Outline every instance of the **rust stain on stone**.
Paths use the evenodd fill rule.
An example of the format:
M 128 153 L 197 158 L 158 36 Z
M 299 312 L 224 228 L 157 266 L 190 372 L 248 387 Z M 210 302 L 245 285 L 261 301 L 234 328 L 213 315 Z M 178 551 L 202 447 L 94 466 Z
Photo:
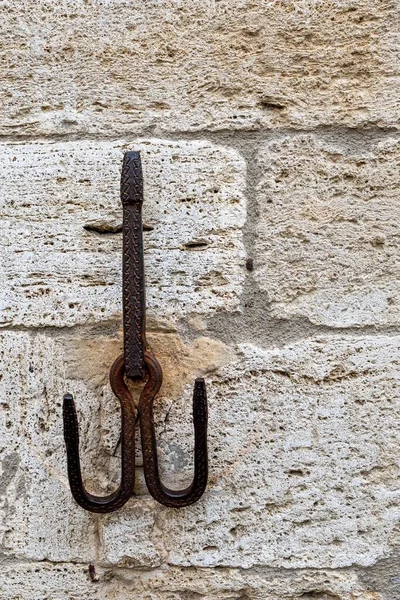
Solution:
M 122 352 L 123 340 L 112 338 L 105 336 L 99 336 L 94 339 L 93 338 L 85 339 L 69 338 L 63 341 L 66 369 L 66 377 L 73 380 L 81 380 L 97 388 L 107 383 L 109 374 L 110 367 L 118 355 Z
M 197 377 L 203 376 L 207 378 L 207 372 L 213 371 L 229 362 L 231 353 L 226 345 L 217 340 L 206 337 L 199 337 L 187 346 L 177 334 L 161 333 L 147 334 L 148 344 L 162 365 L 164 377 L 160 395 L 176 398 L 182 394 L 185 385 L 192 382 Z
M 179 335 L 175 333 L 156 331 L 147 334 L 147 345 L 151 351 L 158 358 L 163 370 L 163 383 L 159 395 L 175 398 L 180 396 L 186 384 L 192 384 L 195 378 L 204 376 L 229 362 L 231 355 L 228 347 L 220 341 L 206 337 L 199 337 L 189 344 L 185 344 Z M 95 389 L 107 384 L 110 366 L 123 350 L 122 330 L 118 339 L 105 336 L 99 336 L 95 338 L 79 339 L 73 337 L 64 339 L 62 344 L 65 356 L 66 372 L 66 378 L 74 380 L 82 380 Z M 129 382 L 129 386 L 136 395 L 139 391 L 141 384 Z

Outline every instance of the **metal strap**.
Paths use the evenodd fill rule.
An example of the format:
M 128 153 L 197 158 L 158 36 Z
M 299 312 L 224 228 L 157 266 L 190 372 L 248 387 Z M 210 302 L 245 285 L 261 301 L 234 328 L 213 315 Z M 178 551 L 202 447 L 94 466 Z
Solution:
M 121 177 L 121 199 L 123 207 L 123 317 L 124 339 L 124 359 L 126 376 L 133 379 L 143 378 L 145 371 L 145 360 L 144 356 L 145 348 L 145 292 L 143 246 L 142 224 L 143 180 L 140 153 L 135 151 L 128 151 L 124 155 Z

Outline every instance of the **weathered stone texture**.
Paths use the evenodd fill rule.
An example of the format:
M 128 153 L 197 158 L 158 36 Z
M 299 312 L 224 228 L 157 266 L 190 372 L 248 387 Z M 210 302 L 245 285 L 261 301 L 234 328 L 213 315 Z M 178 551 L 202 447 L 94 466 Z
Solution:
M 0 66 L 3 77 L 1 96 L 0 133 L 4 135 L 50 133 L 100 133 L 108 135 L 140 134 L 150 129 L 157 135 L 173 131 L 230 130 L 288 127 L 302 128 L 334 124 L 352 126 L 399 126 L 399 59 L 397 3 L 393 0 L 306 0 L 221 2 L 193 0 L 182 2 L 166 0 L 133 4 L 125 0 L 101 1 L 41 0 L 26 5 L 5 0 L 2 4 L 2 50 Z
M 399 385 L 400 337 L 345 338 L 334 337 L 305 341 L 280 349 L 264 351 L 252 346 L 241 346 L 238 360 L 208 376 L 210 411 L 210 446 L 211 478 L 208 492 L 195 506 L 177 511 L 160 508 L 156 525 L 162 533 L 164 556 L 169 564 L 208 567 L 222 566 L 248 568 L 259 566 L 292 568 L 336 568 L 354 565 L 368 566 L 389 553 L 390 538 L 399 516 L 398 479 L 398 455 L 400 418 Z M 190 481 L 191 466 L 187 459 L 192 434 L 190 423 L 190 387 L 183 397 L 172 404 L 161 397 L 157 431 L 167 482 L 172 484 L 175 472 L 186 472 L 186 481 Z M 122 548 L 124 540 L 134 536 L 135 523 L 121 520 L 112 529 Z
M 102 543 L 105 550 L 103 560 L 110 563 L 126 567 L 155 567 L 161 565 L 162 559 L 156 548 L 154 530 L 156 526 L 156 516 L 158 511 L 154 509 L 152 501 L 147 505 L 142 499 L 140 502 L 133 500 L 123 511 L 109 515 L 104 518 L 104 526 L 102 530 Z
M 69 357 L 73 341 L 63 335 L 57 340 L 43 334 L 2 332 L 0 338 L 0 356 L 3 375 L 0 379 L 0 548 L 6 557 L 35 560 L 68 561 L 94 561 L 97 557 L 99 526 L 104 562 L 127 566 L 154 567 L 161 564 L 159 548 L 165 553 L 163 543 L 156 525 L 159 507 L 150 499 L 138 470 L 136 491 L 137 497 L 118 513 L 101 517 L 91 515 L 76 505 L 72 498 L 67 481 L 65 449 L 62 431 L 62 396 L 68 391 L 74 394 L 78 412 L 83 470 L 87 487 L 90 491 L 104 495 L 116 487 L 120 473 L 120 461 L 118 448 L 120 421 L 118 403 L 111 393 L 107 380 L 109 366 L 104 363 L 85 375 L 82 364 L 92 363 L 100 353 L 94 354 L 90 339 L 81 341 L 80 354 Z M 156 420 L 160 430 L 168 408 L 175 399 L 182 405 L 188 396 L 181 398 L 185 381 L 227 361 L 227 351 L 220 345 L 202 337 L 187 348 L 173 334 L 159 334 L 159 345 L 152 345 L 163 363 L 163 350 L 178 349 L 174 357 L 181 360 L 180 370 L 174 372 L 173 362 L 167 365 L 162 397 L 156 404 Z M 168 471 L 182 467 L 182 457 L 186 458 L 181 479 L 191 470 L 186 455 L 191 426 L 186 427 L 169 457 Z M 110 362 L 119 354 L 121 341 L 109 339 L 107 353 Z M 99 338 L 96 342 L 107 349 L 105 339 Z M 161 457 L 165 448 L 165 442 L 161 447 Z M 142 462 L 138 452 L 138 466 Z M 178 386 L 174 380 L 179 377 Z
M 361 147 L 344 150 L 339 143 L 329 143 L 310 135 L 284 138 L 264 145 L 257 154 L 261 174 L 257 189 L 258 213 L 257 239 L 255 251 L 255 276 L 260 288 L 266 292 L 271 305 L 272 314 L 280 318 L 305 317 L 314 323 L 338 327 L 373 325 L 394 325 L 400 322 L 399 287 L 400 273 L 398 225 L 400 218 L 398 197 L 400 165 L 400 145 L 397 140 L 391 139 L 376 143 L 369 151 Z
M 399 492 L 400 406 L 400 288 L 399 233 L 400 148 L 399 7 L 396 0 L 163 0 L 38 0 L 34 3 L 3 0 L 1 4 L 0 179 L 0 600 L 399 600 L 400 497 Z M 185 488 L 192 479 L 192 393 L 195 377 L 206 377 L 209 405 L 209 486 L 198 504 L 179 510 L 166 508 L 151 499 L 145 484 L 138 427 L 136 433 L 136 481 L 133 497 L 123 508 L 109 515 L 90 514 L 74 504 L 68 484 L 62 424 L 62 394 L 74 393 L 79 421 L 81 456 L 85 484 L 90 492 L 105 496 L 117 487 L 120 476 L 120 408 L 108 384 L 109 367 L 122 351 L 121 276 L 122 216 L 119 185 L 123 151 L 141 150 L 144 174 L 144 235 L 147 311 L 147 344 L 163 366 L 164 378 L 154 415 L 162 480 L 168 487 Z M 129 382 L 136 403 L 143 382 Z
M 93 519 L 86 513 L 78 509 L 71 498 L 66 477 L 66 465 L 62 431 L 61 407 L 63 394 L 68 390 L 70 383 L 65 380 L 62 356 L 53 341 L 45 336 L 3 332 L 0 339 L 2 374 L 0 385 L 0 460 L 2 473 L 0 477 L 0 549 L 6 556 L 42 560 L 67 561 L 95 559 L 96 535 Z M 85 450 L 95 444 L 98 428 L 88 415 L 95 412 L 96 399 L 83 383 L 73 382 L 72 389 L 79 394 L 79 403 L 86 404 L 86 416 L 80 419 L 84 441 L 83 446 Z M 88 451 L 83 464 L 88 468 Z
M 89 489 L 104 494 L 118 479 L 118 458 L 111 459 L 103 433 L 104 423 L 99 414 L 101 390 L 76 379 L 65 380 L 62 344 L 44 335 L 31 336 L 25 333 L 2 333 L 1 340 L 5 374 L 0 385 L 13 393 L 9 401 L 2 391 L 1 464 L 1 543 L 4 554 L 25 559 L 63 561 L 92 561 L 99 557 L 106 565 L 153 567 L 166 563 L 186 567 L 232 567 L 337 568 L 357 565 L 368 566 L 388 554 L 392 534 L 398 519 L 399 375 L 400 337 L 342 338 L 338 337 L 305 341 L 280 349 L 264 351 L 248 345 L 240 346 L 238 358 L 207 376 L 210 405 L 210 485 L 203 499 L 195 506 L 177 511 L 155 504 L 138 477 L 137 496 L 113 516 L 90 516 L 74 504 L 67 485 L 61 422 L 61 398 L 65 390 L 76 393 L 82 442 L 84 471 Z M 182 485 L 191 478 L 190 448 L 193 440 L 190 419 L 191 384 L 187 384 L 182 395 L 172 396 L 163 390 L 157 403 L 156 420 L 164 482 Z M 101 544 L 100 556 L 95 549 L 98 526 Z M 107 414 L 107 420 L 118 424 L 118 415 Z
M 1 324 L 32 326 L 65 326 L 98 322 L 121 317 L 121 254 L 122 234 L 112 235 L 116 222 L 123 222 L 119 196 L 119 180 L 123 149 L 134 148 L 141 150 L 145 175 L 144 232 L 148 314 L 161 322 L 169 317 L 173 321 L 187 314 L 209 314 L 219 310 L 231 310 L 238 306 L 245 269 L 241 228 L 245 219 L 244 184 L 245 167 L 243 159 L 235 151 L 204 142 L 185 142 L 133 140 L 128 142 L 27 143 L 1 146 L 1 183 L 0 199 L 3 216 L 1 291 Z
M 0 580 L 0 592 L 5 600 L 66 600 L 82 598 L 89 600 L 112 600 L 133 597 L 138 600 L 185 600 L 192 597 L 210 600 L 231 600 L 235 598 L 267 600 L 348 600 L 387 600 L 378 593 L 366 589 L 358 579 L 356 574 L 350 571 L 305 571 L 281 573 L 271 570 L 213 569 L 203 570 L 168 568 L 145 571 L 137 570 L 120 569 L 113 571 L 96 567 L 94 575 L 95 581 L 90 580 L 88 566 L 64 563 L 54 565 L 43 563 L 2 566 L 3 576 Z

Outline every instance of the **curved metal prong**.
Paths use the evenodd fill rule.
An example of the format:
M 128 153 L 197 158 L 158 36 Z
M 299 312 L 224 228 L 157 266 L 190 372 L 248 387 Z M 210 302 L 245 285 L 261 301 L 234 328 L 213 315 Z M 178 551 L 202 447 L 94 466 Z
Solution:
M 183 490 L 173 490 L 164 486 L 160 480 L 158 464 L 157 447 L 154 425 L 153 408 L 154 399 L 162 383 L 162 373 L 160 365 L 153 355 L 146 351 L 145 356 L 146 369 L 149 376 L 147 383 L 141 394 L 139 403 L 140 423 L 144 473 L 148 489 L 153 498 L 165 506 L 178 508 L 190 505 L 198 501 L 206 489 L 208 477 L 207 432 L 207 421 L 208 415 L 206 389 L 204 379 L 196 378 L 193 396 L 193 419 L 195 440 L 194 445 L 194 476 L 191 484 Z
M 84 488 L 81 471 L 79 449 L 79 431 L 75 403 L 71 394 L 65 394 L 63 407 L 64 429 L 64 436 L 67 453 L 68 476 L 72 494 L 76 502 L 83 508 L 91 512 L 100 513 L 107 513 L 122 507 L 132 495 L 135 481 L 135 426 L 136 410 L 132 396 L 124 381 L 124 356 L 120 355 L 110 369 L 110 383 L 114 393 L 120 401 L 121 411 L 121 479 L 119 487 L 112 493 L 104 497 L 96 496 L 90 493 Z

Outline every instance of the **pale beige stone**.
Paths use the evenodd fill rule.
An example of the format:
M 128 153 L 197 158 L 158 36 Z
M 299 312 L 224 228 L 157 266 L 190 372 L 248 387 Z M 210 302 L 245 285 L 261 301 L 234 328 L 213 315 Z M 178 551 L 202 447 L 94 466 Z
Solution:
M 338 570 L 334 573 L 327 570 L 280 571 L 271 569 L 236 569 L 218 568 L 202 569 L 170 567 L 136 576 L 124 570 L 120 580 L 131 585 L 135 583 L 140 591 L 145 591 L 144 599 L 172 598 L 182 600 L 190 595 L 200 598 L 215 600 L 230 600 L 234 598 L 273 600 L 336 600 L 384 600 L 379 593 L 368 591 L 354 572 Z
M 69 382 L 64 379 L 64 367 L 61 354 L 51 339 L 42 335 L 3 332 L 0 337 L 2 376 L 0 383 L 0 459 L 1 465 L 0 530 L 2 551 L 7 555 L 38 560 L 94 560 L 96 553 L 96 539 L 95 522 L 91 516 L 78 508 L 72 499 L 66 477 L 66 466 L 61 413 L 63 393 L 70 390 Z M 72 384 L 78 393 L 80 417 L 82 404 L 86 404 L 86 418 L 81 418 L 80 422 L 84 436 L 83 443 L 85 472 L 90 463 L 87 449 L 98 428 L 88 415 L 95 412 L 95 399 L 82 382 Z
M 102 521 L 102 543 L 103 553 L 102 560 L 108 563 L 115 564 L 121 567 L 155 567 L 160 565 L 162 561 L 156 547 L 154 533 L 156 516 L 158 511 L 154 509 L 153 502 L 146 506 L 146 501 L 134 499 L 123 510 L 106 516 Z
M 141 150 L 145 177 L 144 221 L 148 224 L 144 236 L 148 309 L 150 318 L 175 321 L 187 314 L 212 314 L 220 310 L 232 310 L 238 307 L 244 273 L 244 255 L 242 232 L 245 216 L 244 186 L 245 164 L 237 152 L 205 142 L 179 142 L 160 140 L 133 140 L 116 142 L 20 143 L 0 146 L 2 180 L 0 199 L 2 213 L 1 324 L 36 326 L 50 325 L 59 326 L 93 323 L 121 317 L 121 234 L 93 232 L 93 221 L 102 232 L 108 219 L 114 231 L 116 218 L 122 219 L 119 185 L 123 151 L 128 148 Z
M 2 548 L 7 554 L 37 560 L 95 560 L 96 528 L 100 526 L 103 560 L 114 565 L 153 567 L 162 563 L 198 567 L 235 567 L 334 568 L 371 565 L 390 553 L 390 542 L 399 519 L 398 474 L 400 337 L 341 338 L 333 337 L 299 342 L 281 349 L 263 350 L 241 345 L 237 360 L 216 370 L 212 362 L 206 379 L 210 408 L 209 452 L 210 460 L 210 485 L 200 503 L 182 510 L 165 509 L 151 499 L 138 474 L 139 492 L 121 511 L 108 517 L 91 516 L 74 504 L 67 484 L 60 400 L 67 390 L 75 393 L 79 416 L 85 480 L 90 490 L 103 494 L 114 488 L 119 478 L 119 460 L 107 446 L 107 430 L 117 427 L 119 414 L 99 413 L 101 393 L 90 377 L 88 384 L 81 380 L 66 380 L 61 339 L 57 343 L 46 335 L 4 332 L 1 337 L 4 374 L 2 381 L 2 485 L 1 526 Z M 156 402 L 156 428 L 163 481 L 169 485 L 182 487 L 192 478 L 191 451 L 193 443 L 190 381 L 177 399 L 163 392 Z M 116 402 L 105 387 L 103 404 Z
M 120 429 L 119 403 L 113 395 L 103 371 L 108 375 L 109 366 L 102 362 L 95 368 L 90 368 L 94 359 L 93 344 L 86 340 L 86 344 L 80 343 L 80 361 L 75 354 L 70 362 L 71 339 L 61 336 L 58 340 L 43 334 L 31 334 L 20 332 L 2 332 L 0 336 L 0 355 L 3 375 L 0 380 L 0 547 L 7 556 L 16 556 L 20 559 L 62 561 L 94 561 L 98 554 L 99 525 L 103 522 L 101 538 L 105 561 L 122 566 L 158 566 L 161 562 L 158 551 L 155 519 L 158 511 L 151 502 L 138 474 L 138 490 L 142 497 L 133 498 L 124 509 L 110 516 L 91 515 L 75 504 L 70 491 L 67 476 L 65 447 L 62 428 L 62 398 L 64 393 L 73 392 L 77 406 L 80 436 L 81 458 L 86 488 L 93 493 L 105 495 L 117 487 L 120 475 L 120 459 L 117 451 Z M 215 369 L 215 360 L 224 362 L 222 345 L 211 341 L 200 339 L 192 348 L 203 348 L 203 363 Z M 195 366 L 181 343 L 180 351 L 193 373 L 200 368 L 200 363 Z M 156 404 L 156 420 L 160 420 L 165 401 Z M 115 340 L 100 339 L 103 348 L 111 348 Z M 179 392 L 166 379 L 165 390 Z M 86 378 L 84 368 L 85 363 L 87 367 Z
M 397 526 L 400 512 L 398 452 L 400 424 L 399 385 L 400 337 L 380 337 L 354 338 L 329 337 L 303 341 L 279 349 L 263 350 L 250 346 L 241 346 L 238 360 L 207 377 L 210 421 L 209 431 L 210 484 L 204 497 L 192 507 L 178 511 L 163 509 L 158 518 L 158 527 L 162 530 L 169 564 L 203 567 L 219 566 L 249 568 L 256 566 L 292 568 L 339 568 L 353 565 L 368 566 L 389 555 L 391 534 Z M 191 480 L 192 468 L 188 458 L 192 435 L 190 424 L 190 388 L 185 403 L 177 402 L 168 408 L 168 419 L 159 421 L 160 452 L 166 471 L 165 481 L 183 484 L 180 474 L 186 472 L 186 483 Z
M 38 0 L 34 3 L 4 1 L 1 6 L 0 173 L 0 401 L 0 600 L 398 600 L 400 397 L 400 336 L 366 336 L 360 327 L 397 327 L 399 320 L 398 202 L 400 151 L 393 132 L 400 127 L 398 5 L 394 0 L 157 0 L 135 3 L 125 0 Z M 138 430 L 134 497 L 120 510 L 110 515 L 91 515 L 76 505 L 69 490 L 62 426 L 62 395 L 73 391 L 78 411 L 84 479 L 89 491 L 103 496 L 117 487 L 120 475 L 120 409 L 108 383 L 109 367 L 122 350 L 120 173 L 123 150 L 141 149 L 145 179 L 144 234 L 147 285 L 147 342 L 163 366 L 164 382 L 155 404 L 155 423 L 162 479 L 170 487 L 184 488 L 192 479 L 192 394 L 194 378 L 205 375 L 209 402 L 209 486 L 196 505 L 181 510 L 167 509 L 151 499 L 144 481 Z M 259 314 L 292 324 L 301 341 L 276 348 L 271 345 L 280 339 L 267 322 L 268 339 L 257 332 Z M 360 328 L 359 334 L 312 337 L 318 326 Z M 235 338 L 252 342 L 233 348 L 211 337 L 215 323 L 224 340 Z M 246 184 L 251 201 L 245 253 L 243 241 Z M 248 333 L 240 322 L 243 309 L 254 322 Z M 130 384 L 137 403 L 142 383 Z M 251 161 L 248 180 L 244 160 L 235 146 Z M 251 273 L 244 268 L 247 257 L 255 262 Z M 223 328 L 235 322 L 235 333 Z
M 353 571 L 303 571 L 285 572 L 232 569 L 182 569 L 165 567 L 161 569 L 121 569 L 113 571 L 94 564 L 94 582 L 89 578 L 89 564 L 76 564 L 22 563 L 13 565 L 2 565 L 3 576 L 0 580 L 0 591 L 2 600 L 72 600 L 83 598 L 90 600 L 121 600 L 133 597 L 138 600 L 183 600 L 191 596 L 206 600 L 232 600 L 232 598 L 255 598 L 265 600 L 358 600 L 386 600 L 381 594 L 367 590 Z
M 44 335 L 2 332 L 4 377 L 0 383 L 13 392 L 12 403 L 2 391 L 2 475 L 1 535 L 3 552 L 21 559 L 89 562 L 95 560 L 99 526 L 103 561 L 111 565 L 153 567 L 166 563 L 184 566 L 243 568 L 259 567 L 292 568 L 335 568 L 371 565 L 390 554 L 390 540 L 399 518 L 398 478 L 400 337 L 343 338 L 338 336 L 304 341 L 279 349 L 263 350 L 245 344 L 238 349 L 238 359 L 206 375 L 210 407 L 210 483 L 204 498 L 194 506 L 179 510 L 166 509 L 153 501 L 144 487 L 121 511 L 109 516 L 91 516 L 73 503 L 67 483 L 61 414 L 61 395 L 66 390 L 76 393 L 82 442 L 84 470 L 89 490 L 104 493 L 116 485 L 118 475 L 104 446 L 102 421 L 99 417 L 99 394 L 93 392 L 93 381 L 65 380 L 62 344 Z M 163 479 L 167 484 L 183 486 L 191 477 L 190 450 L 193 440 L 190 410 L 192 384 L 187 384 L 180 399 L 163 396 L 156 402 L 156 425 Z M 343 592 L 337 593 L 339 599 L 353 598 Z M 359 597 L 370 600 L 370 596 L 360 592 Z M 280 597 L 271 589 L 271 598 Z
M 398 19 L 396 3 L 390 0 L 274 0 L 237 2 L 204 0 L 144 2 L 134 8 L 125 0 L 81 2 L 77 0 L 41 0 L 29 5 L 4 1 L 2 11 L 2 39 L 4 47 L 0 64 L 3 80 L 1 94 L 0 133 L 4 135 L 25 134 L 88 134 L 125 135 L 150 130 L 158 135 L 173 131 L 234 130 L 286 127 L 302 128 L 322 125 L 398 127 L 399 118 L 399 68 Z
M 254 276 L 270 302 L 272 315 L 279 318 L 304 317 L 314 323 L 338 327 L 398 324 L 400 319 L 399 288 L 400 273 L 398 227 L 400 216 L 398 197 L 400 165 L 400 145 L 398 141 L 390 139 L 374 144 L 370 150 L 357 146 L 344 150 L 339 141 L 331 144 L 312 135 L 304 135 L 284 138 L 264 145 L 259 152 L 258 159 L 262 174 L 257 190 L 259 222 L 257 228 Z

